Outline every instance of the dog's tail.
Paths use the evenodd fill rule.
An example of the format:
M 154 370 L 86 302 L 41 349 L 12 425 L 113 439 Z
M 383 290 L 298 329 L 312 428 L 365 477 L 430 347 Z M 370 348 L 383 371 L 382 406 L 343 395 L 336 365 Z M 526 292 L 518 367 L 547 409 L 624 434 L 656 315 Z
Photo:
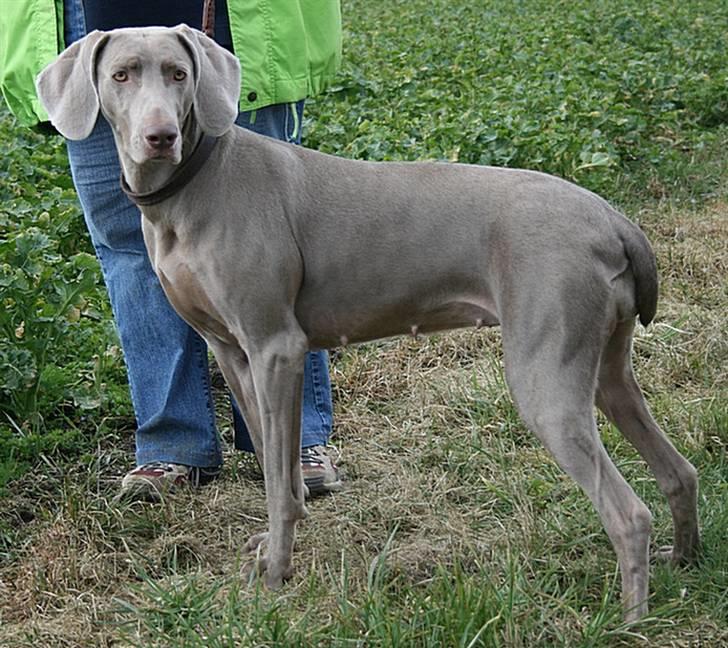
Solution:
M 656 313 L 658 294 L 658 278 L 655 254 L 646 236 L 638 226 L 622 216 L 620 231 L 620 236 L 627 256 L 631 265 L 636 287 L 636 304 L 641 324 L 646 326 L 653 320 Z

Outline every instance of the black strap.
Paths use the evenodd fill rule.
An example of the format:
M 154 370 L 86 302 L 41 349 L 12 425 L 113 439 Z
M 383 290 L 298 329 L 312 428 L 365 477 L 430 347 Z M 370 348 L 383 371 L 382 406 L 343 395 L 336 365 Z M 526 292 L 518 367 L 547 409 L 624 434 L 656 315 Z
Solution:
M 202 167 L 209 157 L 217 142 L 218 138 L 203 134 L 192 154 L 178 166 L 166 184 L 156 190 L 145 193 L 136 193 L 131 190 L 122 171 L 120 180 L 122 191 L 129 197 L 131 201 L 140 206 L 146 206 L 155 205 L 169 198 L 174 195 L 190 182 Z

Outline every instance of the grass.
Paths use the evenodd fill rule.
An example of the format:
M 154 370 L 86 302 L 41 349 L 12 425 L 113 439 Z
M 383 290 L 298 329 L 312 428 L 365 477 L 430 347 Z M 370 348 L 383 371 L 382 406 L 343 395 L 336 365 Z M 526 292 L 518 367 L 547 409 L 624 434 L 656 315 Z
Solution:
M 590 504 L 521 424 L 504 385 L 498 331 L 465 331 L 336 350 L 332 355 L 336 432 L 347 489 L 339 495 L 314 501 L 299 531 L 294 579 L 274 594 L 241 582 L 242 543 L 266 524 L 261 476 L 250 458 L 227 450 L 224 477 L 198 493 L 184 492 L 160 505 L 111 505 L 121 476 L 133 460 L 133 430 L 121 359 L 97 272 L 82 253 L 90 253 L 60 143 L 20 129 L 2 112 L 0 136 L 6 154 L 0 166 L 0 288 L 3 292 L 0 405 L 0 646 L 311 646 L 717 646 L 728 643 L 728 375 L 728 247 L 728 187 L 725 70 L 728 14 L 718 0 L 592 3 L 411 1 L 385 3 L 344 1 L 346 56 L 338 85 L 308 106 L 307 144 L 339 154 L 380 159 L 444 158 L 541 168 L 579 181 L 607 196 L 640 222 L 655 246 L 662 282 L 657 321 L 635 338 L 635 367 L 658 423 L 700 471 L 701 564 L 688 569 L 652 565 L 651 615 L 636 627 L 622 625 L 615 555 Z M 598 420 L 608 452 L 654 514 L 653 547 L 671 543 L 670 513 L 645 465 L 614 428 Z M 223 441 L 231 444 L 223 398 L 219 406 Z M 62 287 L 87 282 L 76 296 Z

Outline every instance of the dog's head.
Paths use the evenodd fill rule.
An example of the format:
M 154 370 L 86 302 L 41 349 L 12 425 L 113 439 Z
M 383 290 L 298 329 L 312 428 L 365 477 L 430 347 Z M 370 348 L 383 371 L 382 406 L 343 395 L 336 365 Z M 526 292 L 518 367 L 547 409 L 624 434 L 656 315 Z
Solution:
M 231 127 L 237 115 L 240 86 L 240 70 L 237 58 L 202 33 L 185 25 L 172 28 L 151 27 L 119 29 L 107 32 L 95 31 L 73 44 L 41 72 L 36 82 L 39 97 L 56 129 L 69 140 L 85 139 L 92 131 L 100 110 L 111 125 L 120 148 L 138 165 L 158 158 L 178 163 L 181 157 L 182 127 L 191 111 L 204 133 L 218 137 Z

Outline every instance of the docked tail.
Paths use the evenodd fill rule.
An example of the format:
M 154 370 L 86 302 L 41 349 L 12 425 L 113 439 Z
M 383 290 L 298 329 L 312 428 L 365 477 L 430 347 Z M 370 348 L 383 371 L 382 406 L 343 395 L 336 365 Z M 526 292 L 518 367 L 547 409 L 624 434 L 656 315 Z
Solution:
M 636 286 L 636 303 L 640 321 L 645 327 L 652 321 L 656 313 L 658 294 L 658 281 L 656 259 L 651 246 L 645 235 L 639 227 L 627 219 L 623 217 L 623 225 L 620 229 L 620 235 L 628 258 L 631 264 Z

